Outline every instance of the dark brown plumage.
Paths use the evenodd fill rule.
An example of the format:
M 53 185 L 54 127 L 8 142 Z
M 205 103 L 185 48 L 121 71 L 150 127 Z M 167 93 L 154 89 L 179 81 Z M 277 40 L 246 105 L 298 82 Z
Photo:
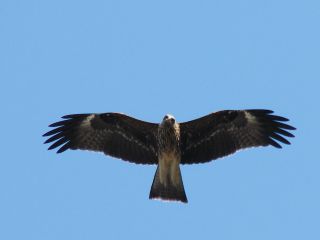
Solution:
M 159 198 L 187 202 L 184 191 L 180 171 L 179 164 L 205 163 L 233 153 L 238 150 L 250 147 L 266 146 L 270 145 L 281 149 L 280 143 L 291 144 L 285 137 L 295 137 L 289 130 L 295 130 L 295 128 L 285 123 L 289 119 L 274 115 L 273 111 L 256 109 L 253 110 L 223 110 L 191 121 L 178 124 L 172 116 L 166 115 L 161 124 L 151 123 L 143 121 L 118 113 L 88 114 L 78 114 L 62 116 L 63 120 L 49 125 L 54 128 L 42 136 L 49 137 L 44 143 L 51 143 L 49 150 L 59 147 L 57 152 L 60 153 L 68 149 L 75 149 L 99 151 L 111 156 L 135 163 L 142 164 L 159 164 L 160 170 L 156 173 L 154 181 L 157 185 L 153 185 L 149 198 Z M 174 149 L 164 146 L 159 137 L 159 129 L 164 126 L 171 126 L 175 129 L 175 138 L 168 136 L 167 142 L 174 145 Z
M 68 149 L 76 150 L 74 149 L 89 150 L 103 152 L 108 155 L 128 161 L 140 164 L 157 164 L 157 136 L 158 124 L 150 123 L 138 120 L 120 113 L 106 113 L 102 114 L 80 114 L 68 115 L 61 117 L 65 120 L 51 124 L 50 127 L 56 127 L 42 136 L 52 136 L 44 142 L 47 143 L 54 142 L 49 148 L 49 150 L 60 147 L 57 153 L 61 153 Z
M 233 153 L 238 150 L 250 147 L 266 146 L 271 145 L 277 148 L 282 148 L 278 142 L 286 144 L 291 144 L 288 140 L 283 137 L 293 137 L 295 136 L 286 130 L 295 130 L 295 128 L 284 123 L 289 119 L 280 116 L 272 115 L 273 111 L 267 110 L 225 110 L 208 115 L 198 119 L 180 124 L 182 152 L 181 164 L 204 163 Z

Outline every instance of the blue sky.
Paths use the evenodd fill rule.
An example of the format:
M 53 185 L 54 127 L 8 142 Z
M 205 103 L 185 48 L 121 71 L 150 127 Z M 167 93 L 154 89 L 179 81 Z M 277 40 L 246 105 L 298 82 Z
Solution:
M 101 1 L 32 1 L 2 0 L 0 4 L 0 66 L 1 141 L 2 151 L 0 163 L 0 239 L 11 239 L 217 239 L 319 239 L 320 192 L 318 122 L 320 115 L 319 107 L 320 1 Z M 188 205 L 148 200 L 148 196 L 156 166 L 138 166 L 96 153 L 79 151 L 69 151 L 59 155 L 47 150 L 41 135 L 48 130 L 47 126 L 64 114 L 95 112 L 122 112 L 148 121 L 159 122 L 166 113 L 172 113 L 178 121 L 186 121 L 222 109 L 243 109 L 248 108 L 267 108 L 287 117 L 298 130 L 292 144 L 280 150 L 269 147 L 248 150 L 205 165 L 181 166 L 185 188 L 189 201 Z

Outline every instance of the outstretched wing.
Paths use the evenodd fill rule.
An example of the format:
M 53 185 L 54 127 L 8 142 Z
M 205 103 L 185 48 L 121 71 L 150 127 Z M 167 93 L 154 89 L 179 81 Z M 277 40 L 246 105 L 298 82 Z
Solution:
M 51 137 L 44 142 L 53 144 L 48 149 L 50 150 L 59 147 L 61 148 L 56 153 L 60 153 L 68 149 L 76 150 L 74 149 L 89 150 L 103 152 L 108 155 L 131 162 L 141 164 L 157 164 L 157 144 L 156 137 L 158 124 L 151 123 L 138 120 L 120 113 L 105 113 L 101 114 L 83 114 L 67 115 L 62 117 L 64 120 L 51 124 L 50 127 L 54 127 L 54 129 L 44 134 L 45 137 Z
M 238 150 L 250 147 L 254 147 L 271 145 L 278 148 L 282 148 L 277 141 L 286 144 L 290 144 L 290 142 L 282 136 L 291 137 L 295 136 L 286 130 L 295 130 L 295 128 L 282 122 L 289 121 L 286 118 L 274 115 L 272 110 L 258 110 L 226 110 L 213 113 L 198 119 L 180 124 L 181 142 L 181 149 L 182 155 L 181 160 L 181 164 L 203 163 L 231 154 Z

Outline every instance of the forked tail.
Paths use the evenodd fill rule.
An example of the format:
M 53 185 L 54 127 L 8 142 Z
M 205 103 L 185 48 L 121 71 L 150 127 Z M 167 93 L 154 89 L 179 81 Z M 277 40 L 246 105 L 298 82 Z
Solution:
M 165 181 L 161 182 L 160 179 L 159 170 L 159 166 L 158 166 L 156 171 L 152 185 L 150 192 L 149 199 L 159 199 L 171 201 L 180 201 L 184 203 L 188 203 L 184 188 L 180 170 L 179 165 L 177 171 L 177 175 L 178 173 L 177 179 L 174 183 L 171 178 L 170 175 L 170 171 L 168 171 L 167 177 Z

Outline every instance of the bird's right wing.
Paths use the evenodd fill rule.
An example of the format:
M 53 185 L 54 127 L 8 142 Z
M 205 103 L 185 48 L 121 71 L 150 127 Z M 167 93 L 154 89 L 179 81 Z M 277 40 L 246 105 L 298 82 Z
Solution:
M 145 122 L 120 113 L 104 113 L 102 114 L 81 114 L 67 115 L 62 117 L 64 120 L 51 124 L 50 127 L 54 127 L 54 129 L 44 134 L 45 137 L 49 137 L 44 143 L 52 143 L 49 150 L 59 147 L 58 154 L 68 149 L 76 149 L 97 151 L 104 152 L 105 154 L 131 162 L 141 164 L 157 164 L 157 143 L 156 139 L 158 124 Z

